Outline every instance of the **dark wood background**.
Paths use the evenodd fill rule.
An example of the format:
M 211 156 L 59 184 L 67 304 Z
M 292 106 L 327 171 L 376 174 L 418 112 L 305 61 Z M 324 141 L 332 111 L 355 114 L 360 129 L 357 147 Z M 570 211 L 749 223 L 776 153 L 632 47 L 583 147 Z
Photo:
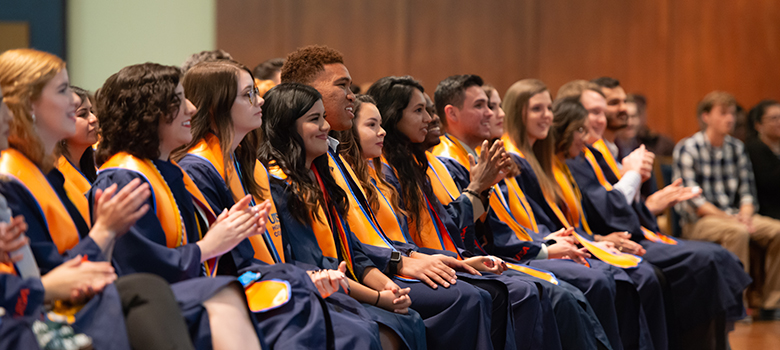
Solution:
M 605 74 L 619 79 L 628 92 L 643 93 L 648 99 L 649 125 L 677 140 L 699 130 L 694 111 L 697 103 L 706 93 L 716 89 L 730 91 L 747 110 L 762 98 L 780 98 L 780 2 L 773 0 L 511 0 L 421 0 L 218 0 L 217 5 L 217 46 L 251 67 L 268 58 L 282 57 L 299 47 L 310 44 L 325 44 L 341 51 L 355 83 L 362 84 L 389 75 L 411 75 L 420 80 L 431 95 L 440 80 L 452 74 L 477 73 L 503 93 L 515 81 L 526 78 L 537 78 L 545 81 L 554 95 L 562 84 L 573 79 L 591 79 Z

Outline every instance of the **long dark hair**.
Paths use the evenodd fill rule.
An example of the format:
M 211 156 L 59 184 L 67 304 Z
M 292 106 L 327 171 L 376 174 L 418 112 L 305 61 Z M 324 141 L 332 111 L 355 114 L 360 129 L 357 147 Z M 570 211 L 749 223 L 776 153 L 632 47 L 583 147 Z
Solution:
M 382 174 L 382 169 L 383 165 L 380 157 L 370 160 L 371 165 L 363 156 L 363 152 L 357 123 L 353 123 L 352 127 L 345 131 L 341 131 L 337 133 L 340 143 L 339 152 L 352 167 L 358 179 L 366 194 L 367 200 L 372 209 L 375 211 L 379 209 L 379 194 L 370 181 L 369 168 L 372 164 L 377 174 L 377 180 L 390 191 L 389 196 L 390 202 L 396 212 L 406 213 L 398 208 L 398 194 L 394 187 L 388 184 Z M 355 116 L 359 115 L 362 106 L 366 104 L 371 104 L 376 105 L 375 101 L 370 95 L 356 95 L 354 110 Z
M 571 96 L 556 101 L 553 111 L 554 118 L 553 123 L 547 138 L 549 138 L 554 142 L 555 152 L 557 154 L 563 152 L 567 153 L 573 142 L 575 133 L 579 128 L 584 126 L 588 115 L 587 111 L 579 101 L 579 96 Z M 551 171 L 547 176 L 554 178 Z
M 160 118 L 168 123 L 172 122 L 178 112 L 181 100 L 175 91 L 182 76 L 180 68 L 173 66 L 166 66 L 154 63 L 145 63 L 125 67 L 108 78 L 96 96 L 98 118 L 101 128 L 102 139 L 97 150 L 96 163 L 101 164 L 117 153 L 125 152 L 142 159 L 156 159 L 160 156 L 159 147 L 160 140 L 158 132 Z
M 758 132 L 755 128 L 756 123 L 762 123 L 762 119 L 768 108 L 775 105 L 780 105 L 779 101 L 768 99 L 766 99 L 761 101 L 757 104 L 749 111 L 748 118 L 748 135 L 746 136 L 757 138 L 758 136 Z
M 309 86 L 297 83 L 283 83 L 269 90 L 264 97 L 266 102 L 262 106 L 264 122 L 261 131 L 262 142 L 258 158 L 266 165 L 277 165 L 287 176 L 293 195 L 288 206 L 291 213 L 301 223 L 311 223 L 310 213 L 317 213 L 317 207 L 322 207 L 327 213 L 327 209 L 323 194 L 317 182 L 309 176 L 309 170 L 305 166 L 306 151 L 303 139 L 296 131 L 296 120 L 305 115 L 322 97 L 317 90 Z M 327 153 L 313 159 L 313 164 L 327 188 L 331 203 L 340 215 L 345 215 L 348 208 L 346 193 L 335 181 L 330 172 Z M 325 218 L 317 217 L 317 221 L 324 222 Z
M 426 205 L 423 194 L 433 201 L 435 198 L 427 176 L 428 163 L 424 147 L 420 144 L 412 143 L 410 139 L 397 128 L 403 116 L 403 111 L 410 102 L 414 89 L 424 93 L 424 89 L 420 83 L 409 76 L 403 77 L 386 77 L 379 80 L 370 87 L 367 93 L 377 101 L 376 105 L 382 117 L 382 127 L 386 130 L 385 143 L 393 147 L 383 147 L 383 155 L 392 168 L 396 171 L 401 187 L 402 196 L 407 214 L 413 223 L 419 228 L 420 220 L 420 214 Z M 411 160 L 409 154 L 413 155 Z
M 94 160 L 95 154 L 93 147 L 88 147 L 80 157 L 78 160 L 78 169 L 90 182 L 94 182 L 97 177 L 97 173 Z M 72 90 L 79 98 L 81 102 L 77 109 L 81 107 L 88 99 L 92 104 L 94 100 L 94 98 L 90 92 L 80 87 L 71 85 Z M 62 155 L 69 158 L 70 156 L 67 146 L 67 140 L 62 140 L 55 146 L 55 155 Z M 93 104 L 93 110 L 95 108 Z
M 186 145 L 179 148 L 172 153 L 172 159 L 179 160 L 184 157 L 189 149 L 193 147 L 211 131 L 218 137 L 222 152 L 223 164 L 215 166 L 222 166 L 225 174 L 228 174 L 227 170 L 233 167 L 232 157 L 230 149 L 234 138 L 231 111 L 234 102 L 239 92 L 237 88 L 240 70 L 246 71 L 254 81 L 251 71 L 242 64 L 228 60 L 219 60 L 200 63 L 191 68 L 184 76 L 182 83 L 187 97 L 197 108 L 197 112 L 191 119 L 192 140 Z M 235 156 L 242 169 L 239 175 L 242 183 L 250 195 L 263 199 L 261 186 L 256 182 L 253 174 L 258 153 L 259 141 L 257 133 L 254 131 L 249 133 L 243 138 L 235 152 Z

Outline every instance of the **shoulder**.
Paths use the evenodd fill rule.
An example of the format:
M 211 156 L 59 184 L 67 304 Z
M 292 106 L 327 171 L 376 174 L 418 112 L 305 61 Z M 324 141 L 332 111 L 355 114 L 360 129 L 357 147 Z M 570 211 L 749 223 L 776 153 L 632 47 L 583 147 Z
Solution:
M 93 188 L 99 188 L 104 189 L 116 183 L 120 188 L 137 178 L 145 182 L 149 182 L 143 174 L 132 170 L 120 168 L 107 168 L 98 172 L 98 176 L 93 184 Z
M 205 159 L 199 156 L 191 154 L 187 154 L 177 163 L 190 177 L 197 178 L 208 178 L 213 180 L 221 177 L 219 173 L 212 163 Z

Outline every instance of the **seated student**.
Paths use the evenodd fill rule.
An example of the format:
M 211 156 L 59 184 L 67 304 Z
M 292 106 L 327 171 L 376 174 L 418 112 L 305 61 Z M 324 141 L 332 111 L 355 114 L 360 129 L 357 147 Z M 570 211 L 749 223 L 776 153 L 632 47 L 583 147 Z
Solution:
M 381 231 L 376 236 L 381 242 L 382 234 L 392 238 L 388 241 L 378 244 L 365 235 L 361 240 L 374 246 L 394 247 L 400 250 L 409 250 L 410 258 L 460 270 L 466 272 L 456 275 L 475 287 L 487 290 L 493 297 L 493 316 L 491 336 L 494 348 L 521 346 L 544 342 L 543 334 L 537 333 L 530 327 L 515 327 L 512 322 L 508 322 L 507 317 L 514 315 L 516 322 L 539 312 L 540 306 L 535 286 L 523 281 L 516 281 L 514 286 L 510 288 L 508 296 L 494 290 L 506 291 L 508 287 L 505 282 L 492 278 L 479 278 L 479 270 L 499 273 L 503 271 L 503 266 L 487 257 L 479 257 L 458 261 L 449 256 L 452 252 L 446 253 L 440 249 L 426 249 L 432 247 L 419 245 L 420 240 L 413 240 L 404 224 L 399 227 L 394 214 L 390 220 L 376 220 Z M 379 129 L 382 119 L 379 111 L 370 96 L 363 96 L 370 101 L 365 104 L 364 115 L 368 112 L 372 118 L 357 120 L 348 131 L 342 132 L 339 136 L 344 142 L 341 153 L 354 170 L 356 180 L 369 203 L 378 204 L 375 198 L 378 194 L 369 180 L 372 171 L 376 177 L 374 169 L 368 170 L 369 166 L 364 159 L 366 150 L 361 146 L 362 140 L 356 131 L 367 123 Z M 372 90 L 379 93 L 383 102 L 393 101 L 400 105 L 414 101 L 410 98 L 418 85 L 410 77 L 392 81 L 399 82 L 397 94 L 390 96 L 383 96 L 386 91 Z M 378 154 L 370 154 L 382 168 L 379 158 L 385 148 L 374 145 L 369 151 L 374 151 Z M 388 139 L 395 143 L 405 141 L 395 133 Z M 361 210 L 374 214 L 379 207 L 375 207 L 370 204 L 367 208 Z M 383 86 L 387 86 L 386 82 L 396 78 L 382 78 L 378 83 Z M 415 98 L 422 98 L 422 92 L 416 89 Z M 397 149 L 401 152 L 405 152 L 403 145 L 398 143 Z M 355 109 L 358 113 L 363 104 L 358 102 Z M 557 335 L 551 331 L 553 340 L 557 341 Z M 513 313 L 508 313 L 508 306 L 513 309 Z M 418 118 L 415 122 L 419 123 L 423 120 Z M 507 301 L 507 297 L 517 299 Z M 380 183 L 387 184 L 382 178 Z M 405 222 L 407 218 L 399 217 Z M 404 110 L 410 109 L 407 105 Z M 392 195 L 398 200 L 398 196 Z
M 392 248 L 363 244 L 364 250 L 377 268 L 388 276 L 399 275 L 407 278 L 393 278 L 393 285 L 413 287 L 410 296 L 415 300 L 414 308 L 425 320 L 428 347 L 453 348 L 475 346 L 487 347 L 490 342 L 489 334 L 491 313 L 486 301 L 493 297 L 503 293 L 495 288 L 492 293 L 465 283 L 457 283 L 457 277 L 453 268 L 434 261 L 409 258 L 409 248 Z M 313 86 L 322 94 L 324 107 L 328 122 L 334 131 L 345 131 L 353 125 L 354 95 L 350 89 L 351 78 L 340 53 L 330 48 L 321 46 L 307 46 L 288 55 L 282 74 L 282 82 L 296 82 Z M 337 153 L 338 141 L 328 137 L 328 154 L 329 170 L 339 186 L 345 191 L 349 202 L 347 220 L 359 220 L 365 224 L 351 225 L 350 231 L 357 237 L 380 237 L 379 228 L 372 225 L 368 212 L 362 212 L 367 206 L 359 205 L 365 201 L 357 181 L 352 174 L 352 170 Z M 420 288 L 420 281 L 424 281 L 430 288 Z M 457 324 L 453 325 L 451 320 L 459 316 Z M 464 329 L 478 330 L 464 333 Z
M 565 215 L 572 210 L 571 204 L 564 203 L 564 192 L 552 173 L 555 157 L 554 146 L 559 140 L 557 135 L 550 132 L 552 126 L 556 123 L 553 119 L 553 111 L 548 110 L 552 105 L 549 92 L 542 81 L 527 78 L 512 85 L 505 96 L 510 121 L 508 134 L 512 147 L 516 148 L 521 171 L 521 187 L 533 209 L 535 219 L 549 231 L 575 227 L 578 237 L 572 237 L 576 244 L 588 245 L 593 254 L 595 249 L 610 252 L 615 248 L 611 242 L 595 242 L 591 231 L 582 228 L 579 220 L 575 221 Z M 665 349 L 668 343 L 665 318 L 663 293 L 653 266 L 635 257 L 623 256 L 619 252 L 616 257 L 600 254 L 600 260 L 612 264 L 616 262 L 613 258 L 629 258 L 636 262 L 629 265 L 617 264 L 629 277 L 640 298 L 642 309 L 639 317 L 644 317 L 649 331 L 655 348 Z M 586 112 L 583 117 L 588 117 Z
M 375 320 L 389 327 L 401 337 L 402 345 L 408 348 L 424 347 L 423 326 L 416 312 L 402 317 L 389 312 L 406 315 L 412 302 L 409 296 L 409 288 L 401 288 L 381 272 L 366 255 L 360 242 L 354 237 L 345 219 L 347 200 L 344 191 L 336 185 L 328 169 L 327 136 L 330 126 L 324 119 L 324 109 L 321 95 L 312 87 L 296 83 L 283 83 L 269 90 L 263 107 L 264 119 L 261 136 L 263 144 L 260 148 L 260 161 L 270 166 L 272 198 L 277 205 L 286 258 L 308 269 L 319 268 L 344 271 L 350 279 L 346 293 L 362 303 Z
M 246 67 L 233 61 L 223 60 L 197 64 L 184 75 L 183 84 L 185 93 L 198 110 L 191 120 L 193 138 L 188 144 L 174 152 L 173 157 L 198 186 L 213 211 L 219 212 L 234 205 L 236 200 L 251 194 L 255 203 L 271 198 L 267 169 L 257 160 L 259 141 L 256 134 L 262 123 L 262 107 L 264 100 L 259 96 L 250 72 Z M 340 348 L 370 348 L 376 339 L 376 323 L 348 310 L 362 309 L 353 299 L 342 293 L 333 294 L 339 285 L 346 285 L 344 273 L 337 270 L 304 271 L 286 262 L 276 206 L 270 201 L 270 213 L 264 234 L 250 237 L 242 242 L 221 260 L 219 274 L 239 274 L 246 270 L 262 272 L 264 279 L 283 279 L 292 285 L 293 299 L 278 309 L 268 312 L 256 313 L 266 342 L 270 347 L 297 348 L 334 342 L 326 336 L 335 332 L 335 347 Z M 323 311 L 321 303 L 323 298 L 328 298 L 327 309 Z
M 76 111 L 76 134 L 59 142 L 54 151 L 58 156 L 55 165 L 62 174 L 65 180 L 65 187 L 70 199 L 79 210 L 88 225 L 90 224 L 88 203 L 84 195 L 91 189 L 91 183 L 97 178 L 97 169 L 95 165 L 93 145 L 98 141 L 98 131 L 97 118 L 94 113 L 92 104 L 88 92 L 80 88 L 72 86 Z
M 426 119 L 418 116 L 423 112 L 417 112 L 420 107 L 425 108 L 426 113 L 431 114 L 418 84 L 409 77 L 387 77 L 376 82 L 369 91 L 380 100 L 376 108 L 369 104 L 365 112 L 358 109 L 358 119 L 352 133 L 354 139 L 358 139 L 362 149 L 363 158 L 372 159 L 376 168 L 383 167 L 390 186 L 383 177 L 377 180 L 374 169 L 370 169 L 373 183 L 381 185 L 375 187 L 376 192 L 384 198 L 396 198 L 403 188 L 417 187 L 413 181 L 400 181 L 394 170 L 403 167 L 399 154 L 410 152 L 420 154 L 427 164 L 430 157 L 425 152 L 427 134 L 423 135 L 412 125 L 424 123 Z M 518 348 L 583 348 L 597 348 L 591 333 L 597 333 L 600 327 L 597 320 L 587 325 L 579 319 L 577 302 L 574 297 L 551 284 L 505 268 L 500 259 L 476 252 L 476 256 L 462 260 L 482 271 L 504 273 L 500 276 L 487 274 L 482 279 L 492 277 L 506 285 L 510 292 L 510 299 L 515 321 L 514 331 Z M 439 206 L 439 216 L 448 226 L 438 231 L 444 241 L 440 240 L 430 210 L 424 210 L 415 216 L 423 220 L 416 220 L 420 227 L 413 227 L 413 235 L 408 228 L 416 223 L 398 205 L 380 200 L 377 206 L 378 220 L 386 233 L 395 235 L 397 240 L 419 244 L 421 251 L 439 256 L 461 257 L 461 253 L 470 256 L 472 252 L 464 251 L 457 238 L 462 238 L 449 213 L 442 209 L 438 199 L 434 196 L 424 202 Z M 371 126 L 375 120 L 383 123 L 388 130 L 388 140 L 398 147 L 392 150 L 372 145 Z M 448 210 L 456 210 L 455 205 L 459 205 L 469 217 L 474 214 L 471 202 L 480 200 L 465 194 L 450 204 Z M 540 289 L 538 297 L 542 306 L 542 310 L 535 310 L 522 292 L 528 284 Z M 534 334 L 529 319 L 536 319 L 543 329 L 543 335 Z M 365 160 L 352 156 L 355 168 L 368 167 Z M 470 283 L 480 283 L 481 279 L 477 276 L 461 274 Z M 473 179 L 475 187 L 490 186 L 489 182 L 481 185 L 480 175 Z M 389 155 L 384 167 L 378 157 L 384 152 Z M 430 176 L 420 169 L 425 182 L 430 190 Z M 496 163 L 483 159 L 482 166 L 496 166 Z M 568 336 L 559 338 L 556 322 L 561 325 L 561 333 Z M 413 258 L 426 258 L 425 254 L 416 252 Z M 404 100 L 408 100 L 406 108 L 399 109 Z M 487 180 L 495 177 L 489 172 L 485 172 Z M 487 268 L 496 263 L 503 269 Z M 384 133 L 384 129 L 377 124 L 375 128 Z M 500 148 L 496 147 L 492 150 L 498 155 Z M 389 168 L 393 164 L 402 164 L 397 168 Z M 401 203 L 405 198 L 393 200 Z M 432 121 L 439 118 L 434 113 Z M 415 174 L 406 178 L 417 178 Z M 560 320 L 553 314 L 552 307 Z M 609 343 L 603 338 L 604 345 Z
M 748 116 L 751 126 L 748 130 L 752 133 L 744 145 L 753 165 L 758 205 L 758 214 L 775 219 L 780 221 L 780 202 L 776 195 L 780 190 L 780 164 L 780 102 L 773 100 L 763 100 L 751 109 Z
M 493 248 L 505 258 L 526 261 L 529 265 L 555 273 L 557 277 L 572 284 L 585 294 L 605 331 L 613 347 L 636 346 L 640 339 L 639 333 L 645 329 L 639 325 L 638 308 L 638 297 L 629 277 L 621 270 L 599 261 L 588 261 L 584 259 L 590 256 L 585 250 L 576 248 L 563 230 L 553 233 L 549 231 L 537 232 L 545 227 L 532 221 L 526 223 L 518 222 L 521 218 L 510 214 L 504 207 L 502 199 L 526 201 L 525 197 L 510 197 L 499 190 L 494 190 L 495 196 L 491 195 L 491 208 L 480 222 L 470 229 L 487 232 L 483 235 L 491 238 Z M 481 87 L 482 81 L 480 77 L 472 75 L 451 76 L 439 83 L 435 96 L 436 110 L 445 115 L 447 120 L 447 133 L 440 138 L 441 142 L 431 150 L 447 170 L 448 175 L 452 177 L 456 187 L 465 188 L 469 185 L 470 172 L 469 155 L 476 156 L 474 149 L 490 137 L 490 117 L 492 113 L 488 108 L 487 98 Z M 509 178 L 502 181 L 506 184 L 512 183 L 519 189 L 516 179 Z M 588 268 L 560 258 L 570 258 L 581 264 L 596 268 Z M 530 226 L 530 230 L 522 226 Z
M 610 164 L 616 162 L 613 158 L 608 163 L 604 157 L 611 157 L 611 153 L 603 154 L 587 145 L 577 157 L 566 161 L 576 183 L 582 194 L 581 204 L 592 232 L 614 232 L 604 236 L 595 236 L 596 240 L 607 240 L 623 251 L 639 255 L 662 271 L 666 281 L 665 299 L 671 304 L 667 309 L 667 331 L 671 348 L 704 347 L 718 347 L 726 342 L 726 321 L 745 317 L 740 295 L 749 280 L 739 267 L 734 256 L 714 244 L 676 240 L 659 233 L 655 219 L 642 201 L 635 196 L 638 184 L 622 187 L 621 176 L 612 172 Z M 588 144 L 601 138 L 604 126 L 604 111 L 606 104 L 603 92 L 597 86 L 575 82 L 561 87 L 560 96 L 576 96 L 588 112 Z M 670 185 L 682 188 L 679 183 Z M 641 158 L 633 162 L 644 162 Z
M 7 143 L 3 136 L 1 142 L 0 171 L 3 175 L 0 193 L 12 212 L 20 216 L 10 220 L 11 212 L 5 212 L 3 221 L 11 221 L 6 228 L 20 234 L 26 230 L 34 259 L 19 261 L 2 276 L 5 296 L 14 299 L 13 313 L 39 316 L 41 300 L 64 300 L 55 304 L 54 312 L 68 317 L 74 330 L 89 335 L 95 348 L 128 349 L 132 346 L 138 348 L 192 348 L 186 329 L 167 284 L 154 276 L 143 275 L 121 278 L 114 284 L 108 284 L 116 278 L 112 268 L 106 261 L 111 258 L 114 242 L 146 209 L 139 206 L 149 193 L 144 186 L 131 185 L 114 195 L 116 186 L 99 192 L 94 210 L 98 217 L 90 231 L 66 193 L 61 173 L 52 167 L 52 153 L 58 140 L 71 136 L 74 131 L 74 107 L 64 62 L 50 54 L 34 50 L 8 50 L 0 56 L 0 89 L 5 93 L 0 104 L 0 124 L 6 129 L 8 117 L 12 118 Z M 73 277 L 82 278 L 86 291 L 73 290 Z M 42 274 L 42 281 L 35 281 Z M 45 293 L 41 293 L 41 282 Z
M 715 91 L 706 95 L 698 105 L 698 116 L 704 129 L 679 142 L 675 148 L 673 175 L 675 179 L 681 178 L 685 185 L 691 187 L 696 186 L 701 188 L 702 196 L 680 204 L 677 208 L 682 211 L 683 223 L 683 237 L 694 240 L 716 242 L 737 256 L 747 272 L 754 276 L 754 284 L 747 295 L 749 306 L 767 310 L 780 309 L 780 221 L 755 213 L 756 195 L 754 184 L 753 167 L 741 141 L 729 135 L 734 127 L 736 101 L 733 96 L 725 92 Z M 751 266 L 750 243 L 759 246 L 764 259 L 763 266 Z
M 190 140 L 190 119 L 196 110 L 185 96 L 180 82 L 181 72 L 177 67 L 147 63 L 125 67 L 107 79 L 96 98 L 103 138 L 97 150 L 97 161 L 103 165 L 88 197 L 95 202 L 98 191 L 111 186 L 125 187 L 140 182 L 148 183 L 153 195 L 144 205 L 150 208 L 130 229 L 128 233 L 116 241 L 113 257 L 119 276 L 140 272 L 156 274 L 172 284 L 189 323 L 196 331 L 193 336 L 196 347 L 231 348 L 240 344 L 246 348 L 260 348 L 260 343 L 248 312 L 244 293 L 231 277 L 199 278 L 205 273 L 211 275 L 217 269 L 212 260 L 229 251 L 247 237 L 259 233 L 259 228 L 266 224 L 267 204 L 248 208 L 249 196 L 245 197 L 229 210 L 225 210 L 215 219 L 197 188 L 175 163 L 169 160 L 170 153 Z

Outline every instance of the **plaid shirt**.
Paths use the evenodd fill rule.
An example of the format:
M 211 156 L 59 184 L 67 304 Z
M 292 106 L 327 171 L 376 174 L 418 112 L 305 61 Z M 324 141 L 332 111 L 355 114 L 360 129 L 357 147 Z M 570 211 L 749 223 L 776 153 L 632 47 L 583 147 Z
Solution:
M 682 224 L 693 223 L 698 219 L 696 208 L 708 202 L 729 214 L 734 214 L 738 212 L 741 205 L 746 204 L 758 205 L 755 201 L 755 182 L 750 160 L 741 141 L 728 135 L 725 138 L 722 147 L 713 147 L 704 132 L 700 131 L 688 138 L 681 140 L 674 149 L 673 179 L 683 178 L 683 187 L 699 186 L 703 192 L 701 196 L 688 201 L 677 204 L 676 208 L 682 217 Z

